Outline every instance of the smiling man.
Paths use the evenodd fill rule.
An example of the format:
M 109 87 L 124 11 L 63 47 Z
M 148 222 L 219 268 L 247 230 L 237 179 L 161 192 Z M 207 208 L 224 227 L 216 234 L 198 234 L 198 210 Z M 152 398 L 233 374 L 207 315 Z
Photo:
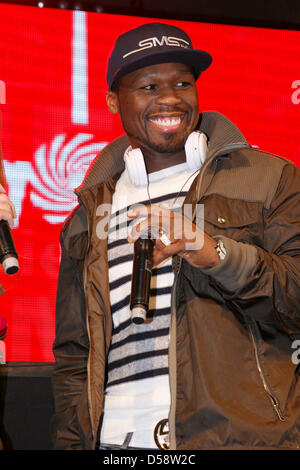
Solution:
M 160 23 L 149 23 L 121 35 L 117 40 L 108 63 L 106 100 L 111 113 L 119 113 L 125 134 L 107 146 L 95 160 L 77 193 L 80 204 L 66 222 L 61 233 L 62 254 L 57 296 L 56 335 L 53 349 L 56 361 L 53 379 L 56 411 L 52 424 L 54 446 L 58 449 L 294 449 L 299 446 L 299 367 L 291 360 L 293 342 L 300 332 L 300 215 L 299 202 L 300 180 L 299 170 L 290 162 L 252 148 L 234 124 L 217 112 L 199 112 L 196 82 L 213 60 L 208 53 L 194 48 L 188 35 L 177 27 Z M 160 236 L 155 240 L 149 306 L 144 324 L 132 322 L 130 304 L 134 242 L 149 232 Z M 197 217 L 198 208 L 204 206 L 204 217 Z M 186 206 L 191 208 L 190 217 L 185 213 Z
M 113 113 L 119 112 L 123 127 L 133 148 L 141 148 L 144 156 L 148 173 L 186 161 L 184 146 L 188 137 L 196 127 L 199 119 L 198 98 L 195 77 L 193 70 L 189 65 L 178 63 L 164 63 L 146 67 L 130 73 L 120 78 L 117 85 L 117 90 L 107 94 L 107 100 L 109 108 Z

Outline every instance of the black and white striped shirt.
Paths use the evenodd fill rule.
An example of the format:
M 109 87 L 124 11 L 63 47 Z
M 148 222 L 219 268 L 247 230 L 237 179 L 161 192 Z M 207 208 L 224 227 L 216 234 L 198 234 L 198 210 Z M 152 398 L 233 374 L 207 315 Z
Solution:
M 114 195 L 109 230 L 108 245 L 109 278 L 112 318 L 113 316 L 113 335 L 108 359 L 104 417 L 101 435 L 101 442 L 121 444 L 128 432 L 135 432 L 130 445 L 141 447 L 154 447 L 153 431 L 157 422 L 168 416 L 170 402 L 168 370 L 168 358 L 171 290 L 173 283 L 173 272 L 170 258 L 153 270 L 150 293 L 149 310 L 146 323 L 138 325 L 131 322 L 130 299 L 133 252 L 133 244 L 127 242 L 129 225 L 134 222 L 126 217 L 128 209 L 137 204 L 149 204 L 147 187 L 137 187 L 132 184 L 125 169 L 118 182 Z M 149 174 L 149 191 L 152 204 L 165 205 L 173 210 L 181 206 L 184 198 L 196 174 L 190 171 L 186 163 Z

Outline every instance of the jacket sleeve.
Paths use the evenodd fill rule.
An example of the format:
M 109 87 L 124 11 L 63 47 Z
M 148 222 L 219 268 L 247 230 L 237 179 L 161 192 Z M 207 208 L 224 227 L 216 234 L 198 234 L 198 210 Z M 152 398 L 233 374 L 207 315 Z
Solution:
M 54 449 L 79 449 L 84 448 L 82 433 L 78 417 L 78 408 L 82 407 L 82 402 L 86 399 L 85 395 L 87 363 L 89 348 L 89 343 L 86 324 L 86 313 L 85 300 L 82 279 L 82 270 L 83 260 L 71 256 L 66 248 L 66 233 L 62 232 L 61 237 L 61 259 L 58 282 L 56 308 L 56 332 L 53 347 L 55 362 L 54 371 L 52 380 L 54 393 L 55 412 L 51 424 L 51 433 Z
M 215 287 L 221 294 L 225 301 L 231 303 L 233 307 L 259 321 L 272 322 L 276 321 L 284 331 L 290 334 L 299 334 L 300 330 L 300 170 L 291 164 L 284 165 L 284 167 L 278 187 L 270 206 L 264 213 L 264 238 L 262 247 L 239 242 L 222 235 L 215 237 L 223 240 L 227 252 L 224 260 L 215 268 L 201 270 L 204 274 L 208 275 Z M 185 262 L 183 267 L 184 273 L 196 289 L 200 271 Z

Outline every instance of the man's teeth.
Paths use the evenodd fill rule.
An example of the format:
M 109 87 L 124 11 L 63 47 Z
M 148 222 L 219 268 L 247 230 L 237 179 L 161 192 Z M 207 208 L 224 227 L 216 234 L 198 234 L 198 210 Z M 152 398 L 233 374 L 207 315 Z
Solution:
M 150 121 L 157 125 L 167 127 L 172 127 L 180 124 L 181 120 L 181 118 L 179 117 L 173 118 L 166 118 L 150 119 Z

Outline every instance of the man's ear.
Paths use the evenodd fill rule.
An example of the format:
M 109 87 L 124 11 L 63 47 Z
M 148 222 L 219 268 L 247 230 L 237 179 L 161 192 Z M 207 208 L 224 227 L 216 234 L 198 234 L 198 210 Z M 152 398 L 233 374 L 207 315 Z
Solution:
M 107 91 L 105 95 L 106 97 L 106 102 L 109 109 L 112 114 L 117 114 L 119 110 L 118 102 L 118 98 L 116 92 L 112 91 Z

